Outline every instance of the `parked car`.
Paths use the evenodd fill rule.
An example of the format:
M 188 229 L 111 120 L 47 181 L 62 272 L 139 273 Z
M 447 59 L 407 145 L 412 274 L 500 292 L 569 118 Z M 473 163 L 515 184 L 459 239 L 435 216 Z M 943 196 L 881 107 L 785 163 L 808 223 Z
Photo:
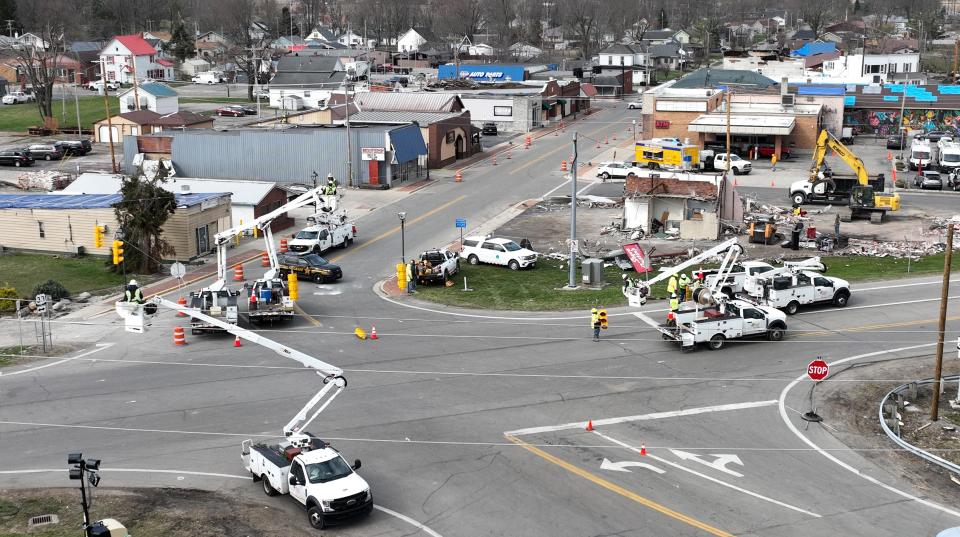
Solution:
M 19 104 L 35 101 L 36 97 L 34 94 L 21 91 L 13 91 L 2 97 L 2 104 L 6 105 Z
M 942 190 L 943 186 L 943 181 L 940 172 L 928 170 L 926 170 L 916 176 L 913 185 L 921 189 L 929 189 Z
M 241 108 L 239 109 L 231 105 L 221 107 L 216 110 L 216 116 L 238 117 L 242 117 L 247 114 Z
M 510 239 L 478 236 L 471 236 L 464 239 L 460 257 L 467 260 L 472 266 L 481 263 L 497 264 L 507 266 L 512 270 L 518 270 L 522 268 L 534 267 L 538 256 L 537 252 L 522 247 Z
M 886 141 L 886 149 L 894 149 L 901 150 L 906 147 L 906 141 L 905 136 L 901 133 L 887 136 Z
M 0 164 L 5 165 L 10 165 L 18 167 L 27 166 L 31 166 L 35 160 L 29 155 L 29 153 L 23 150 L 7 150 L 5 151 L 0 151 Z
M 759 156 L 762 158 L 770 159 L 776 150 L 775 145 L 771 144 L 761 144 L 758 146 L 759 152 Z M 780 160 L 786 160 L 791 158 L 792 156 L 790 149 L 786 147 L 781 147 L 780 153 L 777 158 Z
M 483 123 L 482 128 L 482 135 L 498 136 L 498 129 L 496 123 L 489 122 L 487 123 Z
M 80 140 L 64 140 L 55 142 L 54 145 L 61 149 L 61 152 L 66 156 L 82 156 L 92 152 L 92 142 L 88 139 L 82 139 Z
M 637 175 L 641 168 L 630 162 L 605 162 L 600 165 L 597 170 L 597 176 L 604 180 L 612 178 L 626 178 L 629 174 Z
M 421 270 L 418 276 L 418 283 L 423 284 L 438 283 L 445 284 L 449 281 L 450 277 L 458 273 L 460 268 L 459 259 L 456 253 L 443 249 L 435 249 L 422 252 L 419 258 L 422 264 Z
M 103 79 L 98 79 L 88 83 L 86 88 L 92 91 L 99 91 L 104 85 Z M 114 91 L 119 89 L 120 87 L 119 83 L 112 81 L 106 81 L 106 87 L 108 91 Z
M 285 279 L 289 273 L 297 274 L 298 279 L 303 278 L 311 280 L 317 283 L 332 282 L 342 278 L 342 269 L 337 265 L 331 263 L 319 255 L 311 253 L 306 255 L 284 254 L 278 254 L 278 274 Z
M 43 159 L 48 161 L 53 160 L 60 160 L 64 155 L 63 149 L 55 144 L 35 144 L 28 147 L 27 150 L 32 158 L 37 159 Z
M 392 86 L 396 84 L 399 84 L 404 87 L 407 87 L 409 83 L 408 77 L 402 76 L 393 76 L 388 78 L 383 82 L 386 84 Z
M 227 107 L 240 111 L 245 115 L 256 115 L 256 108 L 249 106 L 234 104 Z
M 636 100 L 637 101 L 632 101 L 628 102 L 628 104 L 627 108 L 632 110 L 633 109 L 642 110 L 642 101 Z
M 934 131 L 929 131 L 917 136 L 917 138 L 925 139 L 935 143 L 941 140 L 940 139 L 945 137 L 949 138 L 953 136 L 951 132 L 936 130 L 932 130 Z

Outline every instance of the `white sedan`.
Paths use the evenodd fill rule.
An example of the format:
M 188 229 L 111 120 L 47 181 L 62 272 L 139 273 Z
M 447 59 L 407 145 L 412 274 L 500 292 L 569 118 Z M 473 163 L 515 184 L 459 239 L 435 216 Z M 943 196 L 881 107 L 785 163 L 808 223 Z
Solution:
M 639 101 L 632 101 L 628 102 L 628 104 L 627 108 L 633 110 L 633 109 L 642 110 L 642 101 L 637 100 Z
M 597 177 L 598 177 L 604 180 L 612 178 L 626 178 L 629 174 L 637 175 L 640 168 L 629 162 L 607 162 L 601 164 L 597 170 Z

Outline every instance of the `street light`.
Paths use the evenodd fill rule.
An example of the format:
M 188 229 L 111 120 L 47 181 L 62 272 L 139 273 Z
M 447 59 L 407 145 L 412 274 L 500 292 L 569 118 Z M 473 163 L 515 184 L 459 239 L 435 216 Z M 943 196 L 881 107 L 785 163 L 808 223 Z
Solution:
M 402 261 L 405 265 L 405 222 L 406 212 L 398 212 L 397 215 L 401 223 L 401 245 Z
M 633 139 L 636 140 L 636 126 L 637 122 L 636 119 L 634 119 L 632 120 L 633 128 Z

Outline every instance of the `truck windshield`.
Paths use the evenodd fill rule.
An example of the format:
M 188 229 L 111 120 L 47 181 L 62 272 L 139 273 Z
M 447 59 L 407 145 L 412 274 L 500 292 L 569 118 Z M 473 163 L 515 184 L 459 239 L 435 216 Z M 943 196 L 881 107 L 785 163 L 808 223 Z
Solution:
M 921 151 L 914 151 L 913 154 L 913 158 L 923 160 L 928 159 L 930 158 L 930 154 L 929 152 Z
M 943 161 L 946 162 L 960 162 L 960 153 L 955 154 L 953 153 L 947 153 L 943 155 Z
M 319 231 L 309 231 L 303 230 L 298 232 L 294 239 L 316 240 L 319 234 Z
M 306 465 L 306 471 L 307 477 L 311 483 L 324 483 L 348 476 L 352 473 L 352 469 L 339 455 L 334 458 L 324 462 L 310 464 Z

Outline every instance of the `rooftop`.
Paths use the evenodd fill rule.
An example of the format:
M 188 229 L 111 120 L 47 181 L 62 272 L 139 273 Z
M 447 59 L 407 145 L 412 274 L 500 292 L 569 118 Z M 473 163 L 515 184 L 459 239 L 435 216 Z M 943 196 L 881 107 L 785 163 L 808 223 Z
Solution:
M 156 49 L 145 40 L 143 38 L 141 34 L 130 34 L 128 35 L 119 35 L 114 38 L 122 44 L 135 55 L 154 55 L 157 53 Z
M 729 120 L 731 134 L 767 135 L 788 135 L 793 131 L 795 124 L 795 117 L 783 115 L 759 115 L 731 114 Z M 689 131 L 693 132 L 714 133 L 725 133 L 727 129 L 727 115 L 720 113 L 714 114 L 703 114 L 689 124 Z
M 458 96 L 452 93 L 407 93 L 385 92 L 367 92 L 354 95 L 354 103 L 363 111 L 396 111 L 419 112 L 449 112 L 463 110 L 463 105 Z
M 69 209 L 96 209 L 111 208 L 123 199 L 120 194 L 82 194 L 78 195 L 64 194 L 14 194 L 10 195 L 0 194 L 0 209 L 50 209 L 54 210 Z M 230 196 L 230 192 L 217 192 L 215 193 L 180 194 L 175 195 L 177 207 L 187 207 L 199 204 L 207 200 Z
M 184 178 L 175 176 L 160 185 L 166 190 L 179 194 L 184 192 L 183 187 L 187 186 L 192 194 L 203 194 L 228 192 L 232 194 L 231 202 L 235 205 L 256 205 L 275 187 L 277 183 L 258 181 L 239 181 L 214 179 Z M 120 175 L 94 173 L 83 173 L 73 182 L 60 192 L 67 194 L 74 195 L 93 194 L 115 194 L 119 192 L 122 180 Z
M 676 82 L 672 87 L 678 89 L 703 88 L 715 88 L 721 86 L 733 85 L 750 86 L 762 88 L 776 85 L 776 82 L 753 71 L 745 70 L 734 70 L 702 68 L 685 76 Z
M 416 122 L 418 125 L 424 126 L 452 118 L 460 117 L 464 112 L 418 112 L 396 111 L 364 111 L 357 113 L 351 113 L 350 122 L 363 123 L 404 124 Z

